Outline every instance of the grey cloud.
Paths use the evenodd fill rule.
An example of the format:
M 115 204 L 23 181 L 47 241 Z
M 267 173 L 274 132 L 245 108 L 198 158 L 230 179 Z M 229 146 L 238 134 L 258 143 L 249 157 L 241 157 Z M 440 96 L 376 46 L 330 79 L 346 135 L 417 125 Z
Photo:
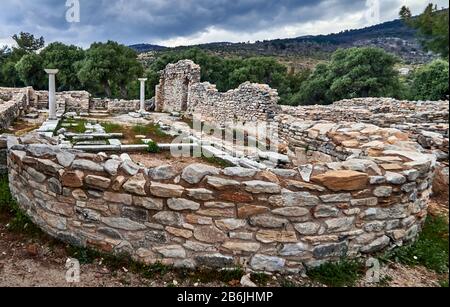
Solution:
M 65 0 L 2 0 L 0 15 L 0 39 L 20 31 L 29 31 L 46 37 L 48 41 L 60 40 L 66 43 L 86 45 L 93 41 L 112 39 L 123 43 L 152 42 L 193 35 L 212 27 L 238 33 L 250 34 L 263 30 L 269 30 L 294 24 L 298 25 L 314 21 L 327 21 L 335 17 L 364 11 L 366 0 L 79 0 L 81 5 L 81 22 L 77 24 L 68 24 L 65 19 Z M 399 0 L 382 0 L 382 12 L 398 11 Z M 422 0 L 410 0 L 411 3 Z

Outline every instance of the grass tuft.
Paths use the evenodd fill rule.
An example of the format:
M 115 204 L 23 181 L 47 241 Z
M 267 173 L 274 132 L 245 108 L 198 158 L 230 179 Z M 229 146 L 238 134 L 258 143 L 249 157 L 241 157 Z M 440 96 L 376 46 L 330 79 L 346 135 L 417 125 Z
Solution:
M 105 123 L 101 123 L 101 124 L 104 129 L 106 133 L 123 133 L 124 129 L 120 124 L 108 122 L 103 122 Z
M 31 220 L 21 209 L 11 194 L 9 188 L 9 184 L 8 177 L 4 175 L 0 177 L 0 212 L 4 212 L 11 216 L 11 219 L 8 223 L 8 229 L 12 231 L 26 234 L 32 237 L 38 237 L 43 235 L 43 233 Z
M 159 153 L 161 150 L 157 143 L 153 141 L 150 142 L 146 144 L 148 145 L 147 149 L 147 152 L 152 153 Z
M 264 273 L 255 273 L 251 274 L 251 280 L 259 286 L 266 287 L 270 280 L 271 279 L 269 275 Z
M 308 270 L 307 275 L 313 280 L 321 283 L 331 287 L 351 287 L 355 285 L 358 279 L 362 277 L 365 271 L 364 266 L 361 262 L 354 260 L 342 260 L 337 263 L 327 263 L 315 268 Z
M 429 216 L 421 233 L 417 241 L 411 245 L 406 246 L 395 249 L 383 257 L 409 266 L 421 265 L 440 274 L 448 273 L 449 267 L 449 228 L 448 223 L 444 217 L 435 217 Z

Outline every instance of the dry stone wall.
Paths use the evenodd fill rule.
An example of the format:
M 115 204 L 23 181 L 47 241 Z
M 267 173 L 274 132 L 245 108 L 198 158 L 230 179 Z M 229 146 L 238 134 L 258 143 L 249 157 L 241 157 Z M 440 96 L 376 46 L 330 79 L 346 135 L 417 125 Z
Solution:
M 268 85 L 254 84 L 248 82 L 241 85 L 236 89 L 223 93 L 219 92 L 214 85 L 207 83 L 198 83 L 191 86 L 189 94 L 189 102 L 188 113 L 197 117 L 205 121 L 221 125 L 234 122 L 262 122 L 264 123 L 273 121 L 274 117 L 279 111 L 278 102 L 279 98 L 276 90 L 271 89 Z
M 156 89 L 156 110 L 164 112 L 179 112 L 187 110 L 189 97 L 188 97 L 191 85 L 200 82 L 201 77 L 200 66 L 189 60 L 184 60 L 174 64 L 169 64 L 166 69 L 160 72 L 160 83 Z
M 57 92 L 56 95 L 57 111 L 68 112 L 86 113 L 89 112 L 89 108 L 91 96 L 87 91 L 66 91 L 62 92 Z M 48 109 L 48 91 L 34 91 L 31 96 L 31 105 L 38 109 Z
M 258 84 L 254 84 L 247 82 L 241 85 L 236 89 L 223 93 L 219 92 L 214 85 L 207 82 L 200 84 L 200 67 L 191 61 L 186 60 L 173 64 L 169 64 L 161 74 L 160 84 L 156 87 L 156 99 L 157 111 L 170 112 L 179 111 L 185 111 L 188 115 L 195 116 L 200 119 L 214 124 L 221 125 L 235 121 L 244 122 L 270 122 L 280 110 L 277 104 L 279 99 L 277 91 L 271 88 L 267 85 Z
M 407 133 L 414 140 L 418 142 L 426 149 L 439 150 L 448 154 L 449 141 L 449 105 L 448 101 L 402 101 L 389 98 L 359 98 L 339 101 L 329 106 L 319 106 L 283 107 L 283 114 L 291 115 L 304 120 L 339 122 L 351 122 L 372 124 L 384 128 L 395 128 Z
M 427 205 L 430 193 L 433 162 L 431 158 L 413 151 L 387 151 L 373 160 L 351 160 L 328 163 L 315 163 L 303 168 L 289 170 L 257 171 L 240 168 L 221 169 L 201 164 L 190 165 L 180 172 L 168 165 L 147 169 L 124 157 L 88 154 L 59 148 L 48 140 L 10 139 L 8 143 L 8 159 L 10 187 L 19 204 L 40 227 L 50 234 L 68 243 L 97 248 L 109 252 L 127 252 L 140 261 L 148 263 L 160 262 L 181 267 L 193 268 L 203 266 L 218 268 L 240 265 L 258 271 L 298 272 L 306 266 L 347 257 L 358 257 L 411 241 L 416 237 L 421 228 L 427 213 Z M 397 166 L 386 168 L 382 164 L 390 164 Z
M 30 90 L 30 88 L 18 89 L 0 88 L 0 130 L 8 128 L 12 122 L 22 114 L 27 109 L 29 104 L 28 93 Z

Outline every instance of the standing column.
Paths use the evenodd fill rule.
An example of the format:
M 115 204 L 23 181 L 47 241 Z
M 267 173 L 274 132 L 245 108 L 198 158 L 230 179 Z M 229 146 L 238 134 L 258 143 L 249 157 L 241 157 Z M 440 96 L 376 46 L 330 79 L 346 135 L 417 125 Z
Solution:
M 49 120 L 53 120 L 57 119 L 56 114 L 56 89 L 55 78 L 56 74 L 60 71 L 57 69 L 45 69 L 45 71 L 49 76 Z
M 139 112 L 141 113 L 145 113 L 145 82 L 149 79 L 145 78 L 142 78 L 138 79 L 140 82 L 140 108 Z

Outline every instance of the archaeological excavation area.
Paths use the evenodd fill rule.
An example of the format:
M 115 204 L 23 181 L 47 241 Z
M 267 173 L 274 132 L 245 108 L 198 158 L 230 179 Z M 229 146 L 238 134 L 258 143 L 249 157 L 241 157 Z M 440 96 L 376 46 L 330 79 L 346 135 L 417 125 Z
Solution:
M 414 242 L 425 222 L 430 196 L 448 197 L 448 161 L 449 111 L 448 101 L 399 101 L 387 98 L 365 98 L 340 101 L 328 106 L 310 106 L 292 107 L 278 105 L 278 92 L 267 85 L 247 83 L 225 93 L 219 92 L 213 84 L 201 82 L 200 67 L 191 61 L 185 60 L 167 66 L 161 73 L 155 97 L 147 100 L 142 89 L 140 100 L 131 101 L 95 98 L 87 92 L 54 92 L 57 70 L 49 70 L 50 91 L 36 91 L 32 88 L 0 88 L 0 173 L 8 175 L 11 192 L 24 212 L 45 232 L 66 243 L 118 254 L 125 253 L 144 263 L 160 263 L 185 268 L 219 268 L 242 266 L 251 271 L 297 273 L 307 267 L 342 259 L 368 256 Z M 147 80 L 141 79 L 142 88 Z

